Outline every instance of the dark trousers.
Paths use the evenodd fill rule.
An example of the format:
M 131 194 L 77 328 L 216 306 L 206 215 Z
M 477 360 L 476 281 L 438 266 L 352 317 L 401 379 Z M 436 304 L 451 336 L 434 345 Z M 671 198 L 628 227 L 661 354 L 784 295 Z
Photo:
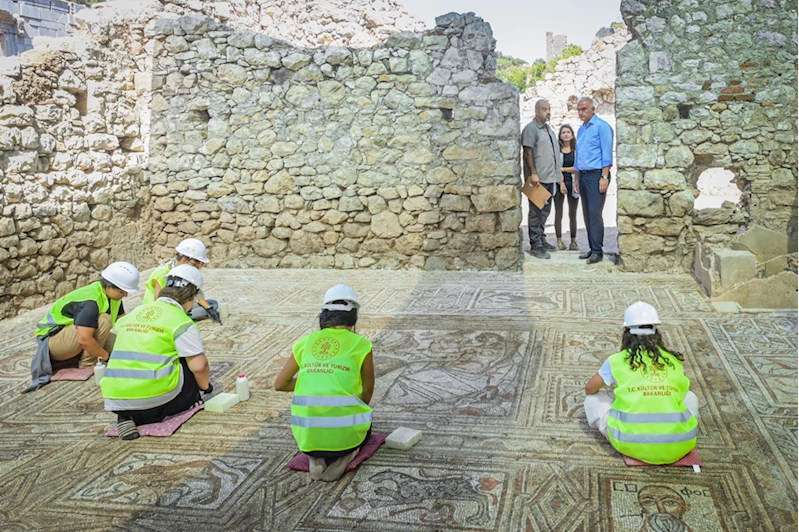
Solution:
M 357 446 L 350 449 L 338 451 L 313 451 L 303 452 L 308 456 L 316 458 L 332 459 L 336 459 L 340 458 L 349 454 L 356 449 L 360 448 L 364 443 L 368 441 L 371 435 L 371 424 L 362 443 Z
M 601 176 L 601 169 L 580 172 L 579 182 L 580 194 L 582 201 L 584 219 L 588 235 L 588 239 L 591 253 L 600 255 L 604 252 L 602 250 L 604 235 L 604 223 L 602 214 L 604 206 L 606 194 L 599 192 L 599 183 Z
M 179 394 L 166 404 L 146 410 L 136 410 L 116 411 L 119 422 L 126 420 L 133 420 L 136 425 L 141 425 L 153 423 L 159 423 L 169 416 L 175 415 L 190 409 L 200 401 L 200 391 L 195 378 L 189 367 L 185 358 L 180 358 L 183 374 L 183 386 Z
M 567 200 L 568 204 L 571 239 L 575 239 L 577 234 L 577 220 L 576 220 L 579 197 L 573 197 L 573 187 L 572 178 L 565 178 L 564 183 L 567 189 L 567 194 L 565 197 L 562 193 L 559 186 L 555 187 L 557 191 L 554 197 L 555 216 L 554 223 L 555 233 L 557 238 L 562 238 L 562 225 L 564 198 Z
M 542 209 L 539 209 L 533 202 L 528 199 L 529 206 L 528 219 L 528 232 L 531 249 L 543 248 L 545 239 L 545 225 L 551 210 L 552 204 L 552 198 L 549 198 Z M 545 187 L 553 195 L 555 191 L 555 187 L 559 186 L 558 184 L 542 183 L 539 185 Z

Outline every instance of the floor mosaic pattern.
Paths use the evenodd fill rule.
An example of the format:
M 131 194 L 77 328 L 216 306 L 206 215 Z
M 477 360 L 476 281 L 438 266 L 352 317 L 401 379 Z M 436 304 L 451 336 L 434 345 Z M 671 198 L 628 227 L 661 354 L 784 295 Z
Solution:
M 56 382 L 33 394 L 19 395 L 29 381 L 29 362 L 35 350 L 32 327 L 44 308 L 0 323 L 0 530 L 252 531 L 285 530 L 644 532 L 788 531 L 797 529 L 797 313 L 716 314 L 691 277 L 600 273 L 473 273 L 385 271 L 205 270 L 208 297 L 227 298 L 231 314 L 222 326 L 206 321 L 200 324 L 216 388 L 233 392 L 236 373 L 243 371 L 249 375 L 253 397 L 224 415 L 200 412 L 170 438 L 143 438 L 129 443 L 101 436 L 116 419 L 102 408 L 100 390 L 93 382 Z M 296 452 L 289 428 L 290 394 L 278 394 L 270 388 L 295 339 L 315 329 L 318 305 L 326 288 L 341 281 L 355 286 L 363 305 L 358 330 L 374 342 L 376 378 L 374 431 L 386 434 L 401 425 L 423 430 L 424 439 L 408 452 L 384 448 L 336 483 L 307 483 L 307 475 L 283 468 Z M 622 310 L 638 299 L 651 302 L 660 310 L 666 344 L 687 356 L 686 371 L 700 400 L 699 451 L 705 466 L 698 475 L 688 468 L 628 467 L 603 438 L 588 427 L 582 406 L 584 383 L 618 347 Z

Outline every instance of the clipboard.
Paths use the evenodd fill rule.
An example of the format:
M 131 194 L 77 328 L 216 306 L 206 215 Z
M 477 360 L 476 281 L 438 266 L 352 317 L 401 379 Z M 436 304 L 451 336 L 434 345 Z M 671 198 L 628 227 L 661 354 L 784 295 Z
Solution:
M 528 178 L 520 191 L 534 204 L 540 209 L 542 209 L 551 196 L 551 194 L 546 187 L 540 185 L 533 185 L 531 178 Z

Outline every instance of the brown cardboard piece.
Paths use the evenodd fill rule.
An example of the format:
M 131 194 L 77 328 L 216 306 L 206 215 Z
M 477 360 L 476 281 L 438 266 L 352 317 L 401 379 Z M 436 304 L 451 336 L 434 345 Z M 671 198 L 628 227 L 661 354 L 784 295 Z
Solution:
M 540 209 L 542 209 L 551 195 L 547 188 L 540 185 L 534 185 L 529 177 L 520 191 L 526 196 Z

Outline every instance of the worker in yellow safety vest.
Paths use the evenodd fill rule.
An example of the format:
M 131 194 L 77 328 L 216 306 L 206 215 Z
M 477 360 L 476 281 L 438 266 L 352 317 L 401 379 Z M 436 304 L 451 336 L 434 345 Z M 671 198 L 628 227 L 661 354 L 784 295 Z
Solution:
M 181 241 L 175 249 L 177 254 L 175 258 L 157 267 L 150 275 L 145 285 L 145 293 L 143 299 L 144 304 L 155 301 L 159 296 L 160 290 L 164 287 L 167 274 L 178 265 L 187 264 L 199 269 L 209 262 L 205 244 L 198 239 L 190 238 Z M 221 325 L 221 317 L 218 311 L 218 302 L 214 300 L 206 300 L 201 290 L 195 304 L 189 314 L 196 321 L 209 318 Z
M 294 391 L 291 412 L 291 429 L 300 450 L 309 456 L 310 475 L 313 480 L 332 481 L 339 479 L 361 446 L 371 435 L 372 411 L 369 405 L 374 389 L 374 371 L 371 342 L 354 332 L 360 305 L 355 291 L 347 285 L 336 285 L 325 293 L 319 318 L 320 330 L 299 339 L 293 346 L 292 353 L 276 378 L 274 385 L 276 391 Z
M 697 431 L 698 397 L 689 390 L 690 381 L 683 371 L 684 356 L 665 348 L 657 326 L 661 323 L 656 309 L 647 303 L 637 302 L 627 308 L 624 314 L 624 329 L 620 352 L 612 355 L 604 362 L 599 371 L 586 384 L 585 412 L 590 426 L 599 430 L 620 453 L 650 464 L 668 464 L 678 461 L 696 446 Z M 605 385 L 614 387 L 615 401 L 599 390 Z
M 201 272 L 191 265 L 180 265 L 170 271 L 156 301 L 138 307 L 117 324 L 117 339 L 101 382 L 101 387 L 106 409 L 117 414 L 119 435 L 124 441 L 139 438 L 137 425 L 161 422 L 167 417 L 188 410 L 201 402 L 200 392 L 211 393 L 210 370 L 198 329 L 188 314 L 203 283 Z
M 32 385 L 22 393 L 35 390 L 48 383 L 55 370 L 70 367 L 88 368 L 95 364 L 98 359 L 107 360 L 116 338 L 111 331 L 117 320 L 126 313 L 121 300 L 129 294 L 138 292 L 139 270 L 128 262 L 114 262 L 101 272 L 99 280 L 70 292 L 55 301 L 46 315 L 36 324 L 37 352 L 31 365 Z

